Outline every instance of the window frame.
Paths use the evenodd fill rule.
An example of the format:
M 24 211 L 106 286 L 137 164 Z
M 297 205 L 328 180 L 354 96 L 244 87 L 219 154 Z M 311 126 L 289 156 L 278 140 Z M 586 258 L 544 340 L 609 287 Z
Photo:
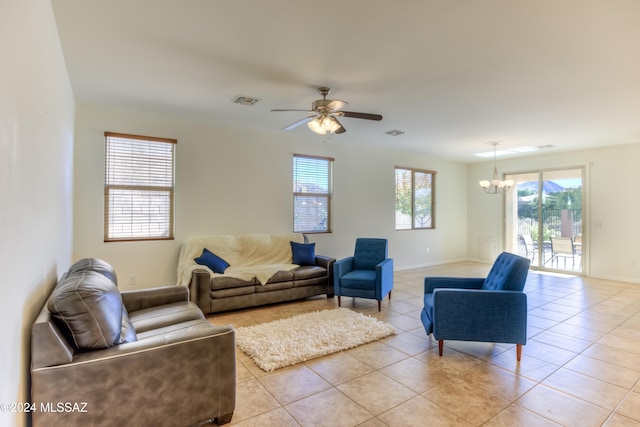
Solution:
M 104 191 L 103 195 L 104 205 L 104 242 L 123 242 L 138 241 L 175 240 L 175 164 L 177 139 L 144 136 L 112 132 L 104 132 L 105 141 L 104 146 Z M 165 193 L 168 197 L 168 206 L 163 217 L 167 223 L 167 234 L 163 235 L 149 232 L 145 235 L 135 237 L 131 231 L 126 237 L 116 237 L 113 228 L 111 195 L 114 190 L 127 192 L 140 191 L 147 191 Z M 115 154 L 113 150 L 111 138 L 121 140 L 140 141 L 141 144 L 156 143 L 171 144 L 170 166 L 161 168 L 162 172 L 169 176 L 170 185 L 146 185 L 130 182 L 126 184 L 121 181 L 134 181 L 133 175 L 126 178 L 113 178 L 114 170 L 109 165 L 114 159 Z M 162 166 L 167 163 L 166 157 L 158 162 L 153 162 L 150 158 L 146 158 L 145 166 L 157 165 Z M 147 214 L 150 218 L 146 221 L 148 225 L 152 224 L 151 215 Z M 141 197 L 150 200 L 153 196 Z M 114 179 L 120 182 L 114 184 Z M 127 224 L 134 224 L 133 220 Z M 131 195 L 132 199 L 137 196 Z
M 292 157 L 292 173 L 293 207 L 293 231 L 297 233 L 312 234 L 328 234 L 332 233 L 332 209 L 333 187 L 333 169 L 335 158 L 318 156 L 298 154 L 294 153 Z M 327 170 L 326 171 L 327 179 L 326 184 L 327 188 L 327 192 L 322 193 L 318 192 L 300 191 L 300 188 L 296 188 L 297 182 L 296 178 L 298 174 L 296 167 L 296 159 L 307 159 L 325 161 Z M 326 208 L 326 230 L 310 229 L 296 229 L 296 218 L 298 214 L 297 205 L 297 199 L 303 197 L 326 198 L 327 207 Z
M 436 198 L 436 171 L 406 167 L 397 166 L 394 168 L 395 192 L 395 204 L 394 208 L 395 214 L 395 231 L 420 230 L 431 230 L 436 228 L 435 214 Z M 415 210 L 416 206 L 416 173 L 423 174 L 431 176 L 429 180 L 431 189 L 430 212 L 430 226 L 417 226 Z M 411 214 L 410 212 L 411 223 L 410 227 L 404 228 L 398 228 L 398 171 L 407 171 L 411 173 L 411 181 L 410 185 L 411 199 Z

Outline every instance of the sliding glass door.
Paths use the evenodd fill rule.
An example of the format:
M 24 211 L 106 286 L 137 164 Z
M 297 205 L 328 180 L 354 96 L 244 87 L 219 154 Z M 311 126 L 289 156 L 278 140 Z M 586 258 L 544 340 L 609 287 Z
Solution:
M 505 242 L 506 250 L 528 258 L 532 261 L 532 267 L 543 269 L 578 272 L 584 271 L 583 258 L 585 240 L 583 238 L 583 168 L 566 169 L 507 174 L 504 179 L 514 179 L 514 188 L 505 196 Z

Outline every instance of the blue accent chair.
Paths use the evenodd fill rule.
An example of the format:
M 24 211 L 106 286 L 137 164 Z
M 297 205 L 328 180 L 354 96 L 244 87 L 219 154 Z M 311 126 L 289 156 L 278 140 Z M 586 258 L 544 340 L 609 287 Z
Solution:
M 439 353 L 442 357 L 444 339 L 451 340 L 508 343 L 516 344 L 517 361 L 521 361 L 522 345 L 526 344 L 527 316 L 527 297 L 523 291 L 528 273 L 530 260 L 504 251 L 497 258 L 491 270 L 486 278 L 426 277 L 424 284 L 424 307 L 421 313 L 421 320 L 428 336 L 431 332 L 439 345 Z
M 378 311 L 381 311 L 381 302 L 388 293 L 390 300 L 393 287 L 393 259 L 387 258 L 388 244 L 387 239 L 373 238 L 358 238 L 356 241 L 354 255 L 334 262 L 334 291 L 338 298 L 338 305 L 341 306 L 341 296 L 374 299 L 378 300 Z

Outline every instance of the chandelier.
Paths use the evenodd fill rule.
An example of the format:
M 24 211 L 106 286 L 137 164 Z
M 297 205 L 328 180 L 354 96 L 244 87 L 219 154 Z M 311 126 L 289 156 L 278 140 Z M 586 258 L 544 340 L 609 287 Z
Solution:
M 497 155 L 496 148 L 499 142 L 493 142 L 489 144 L 494 147 L 494 165 L 493 176 L 492 180 L 480 180 L 479 184 L 486 193 L 493 194 L 503 194 L 507 192 L 512 188 L 513 184 L 513 180 L 500 180 L 499 177 L 496 164 L 496 159 Z

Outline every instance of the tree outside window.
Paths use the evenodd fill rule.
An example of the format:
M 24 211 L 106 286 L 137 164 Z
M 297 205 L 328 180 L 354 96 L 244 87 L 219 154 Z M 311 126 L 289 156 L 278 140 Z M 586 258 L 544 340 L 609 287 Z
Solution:
M 431 229 L 435 228 L 434 214 L 434 184 L 436 172 L 397 167 L 395 171 L 396 177 L 396 230 L 425 229 Z

